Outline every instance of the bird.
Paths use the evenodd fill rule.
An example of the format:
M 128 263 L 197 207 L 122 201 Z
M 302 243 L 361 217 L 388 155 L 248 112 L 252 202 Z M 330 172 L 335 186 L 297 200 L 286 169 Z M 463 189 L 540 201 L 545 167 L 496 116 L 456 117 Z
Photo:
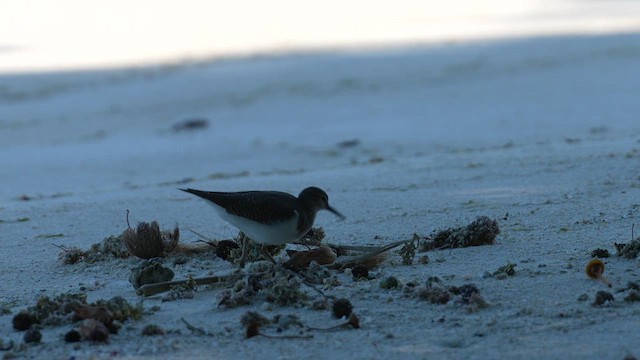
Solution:
M 314 223 L 318 211 L 327 210 L 341 219 L 345 219 L 344 215 L 329 205 L 328 196 L 325 191 L 313 186 L 303 189 L 297 197 L 288 193 L 277 191 L 255 191 L 223 192 L 205 191 L 188 188 L 181 190 L 199 197 L 207 201 L 216 211 L 220 217 L 237 228 L 253 241 L 262 245 L 261 250 L 263 256 L 275 264 L 275 261 L 266 250 L 265 245 L 280 245 L 294 242 L 306 235 Z M 246 242 L 243 242 L 241 265 L 244 265 L 246 246 Z

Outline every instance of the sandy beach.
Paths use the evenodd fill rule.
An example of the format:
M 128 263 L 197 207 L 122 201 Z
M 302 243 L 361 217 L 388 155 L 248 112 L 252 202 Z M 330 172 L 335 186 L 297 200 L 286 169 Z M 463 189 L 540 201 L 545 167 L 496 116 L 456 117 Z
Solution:
M 250 358 L 263 359 L 351 358 L 510 359 L 619 359 L 640 357 L 640 302 L 628 300 L 630 282 L 640 282 L 639 260 L 616 256 L 615 243 L 629 243 L 640 212 L 640 35 L 614 34 L 461 42 L 365 51 L 310 52 L 97 71 L 4 75 L 0 76 L 0 210 L 1 294 L 0 338 L 14 347 L 1 352 L 5 358 L 96 359 Z M 309 301 L 283 307 L 258 297 L 253 303 L 231 308 L 219 305 L 224 289 L 200 286 L 191 298 L 162 302 L 162 295 L 141 299 L 128 280 L 130 271 L 142 261 L 135 257 L 63 264 L 60 247 L 85 249 L 127 229 L 126 211 L 132 225 L 157 220 L 165 230 L 180 226 L 182 244 L 195 244 L 199 238 L 187 228 L 216 240 L 232 239 L 239 233 L 201 201 L 178 190 L 181 186 L 214 191 L 275 190 L 296 194 L 312 184 L 326 189 L 332 205 L 348 217 L 343 222 L 328 213 L 320 213 L 315 223 L 326 231 L 324 242 L 347 245 L 382 245 L 465 225 L 483 215 L 496 220 L 501 230 L 494 245 L 419 252 L 412 265 L 404 265 L 396 249 L 370 273 L 370 280 L 354 280 L 351 269 L 330 272 L 336 281 L 322 289 L 327 295 L 350 300 L 361 327 L 312 332 L 308 327 L 327 327 L 345 322 L 333 317 L 330 309 L 316 310 L 310 305 L 319 295 L 303 285 Z M 41 326 L 42 342 L 22 346 L 24 333 L 13 329 L 12 318 L 44 295 L 52 297 L 67 293 L 86 293 L 89 302 L 120 296 L 134 305 L 141 301 L 146 313 L 140 320 L 129 320 L 106 342 L 66 343 L 63 336 L 77 325 Z M 229 274 L 238 267 L 209 252 L 195 255 L 170 255 L 160 261 L 180 278 Z M 239 320 L 248 311 L 256 311 L 267 317 L 295 315 L 302 325 L 282 333 L 312 335 L 310 339 L 245 338 L 246 329 Z M 454 298 L 443 304 L 426 301 L 410 288 L 425 286 L 437 276 L 442 287 L 474 285 L 488 306 L 474 309 Z M 602 259 L 611 287 L 584 274 L 594 249 L 606 249 L 612 256 Z M 140 333 L 149 323 L 163 328 L 163 335 L 144 336 Z M 391 275 L 400 281 L 398 289 L 381 289 L 380 282 Z M 491 275 L 509 262 L 516 265 L 513 276 Z M 204 120 L 208 126 L 191 129 L 178 128 L 187 120 Z M 594 305 L 598 291 L 609 292 L 615 299 Z M 277 325 L 263 329 L 264 334 L 278 335 Z

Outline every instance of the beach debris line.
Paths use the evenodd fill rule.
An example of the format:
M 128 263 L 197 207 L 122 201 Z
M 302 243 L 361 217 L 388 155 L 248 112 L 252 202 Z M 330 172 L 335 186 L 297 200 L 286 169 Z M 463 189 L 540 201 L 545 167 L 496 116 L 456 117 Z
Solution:
M 320 227 L 314 227 L 301 239 L 294 244 L 317 248 L 306 250 L 286 250 L 289 260 L 284 263 L 284 267 L 297 271 L 307 268 L 314 262 L 332 269 L 340 269 L 351 268 L 357 265 L 362 265 L 372 269 L 380 265 L 387 258 L 387 252 L 398 246 L 404 245 L 407 241 L 401 241 L 382 246 L 365 246 L 343 245 L 325 243 L 321 242 L 325 236 L 324 230 Z M 223 259 L 236 264 L 240 263 L 242 256 L 242 245 L 246 241 L 246 262 L 257 262 L 263 260 L 260 244 L 256 244 L 241 232 L 232 240 L 212 240 L 190 229 L 188 230 L 200 237 L 201 241 L 214 247 L 218 256 Z M 280 254 L 287 245 L 266 246 L 268 254 L 273 257 Z
M 118 236 L 111 235 L 94 244 L 87 251 L 74 246 L 70 247 L 52 244 L 62 250 L 58 257 L 64 264 L 71 265 L 81 262 L 94 263 L 116 259 L 125 259 L 134 256 L 144 259 L 149 259 L 157 257 L 164 257 L 174 254 L 195 254 L 212 251 L 211 244 L 184 244 L 179 242 L 180 232 L 178 226 L 174 227 L 173 231 L 162 231 L 157 221 L 148 222 L 140 222 L 136 228 L 131 228 L 128 218 L 129 212 L 127 209 L 127 228 Z
M 62 250 L 58 257 L 65 265 L 72 265 L 81 262 L 90 263 L 94 263 L 121 258 L 130 258 L 130 253 L 122 241 L 121 237 L 109 236 L 98 243 L 94 244 L 87 250 L 83 250 L 77 247 L 65 247 L 67 246 L 52 244 Z
M 337 281 L 333 277 L 330 270 L 352 269 L 356 268 L 356 275 L 364 279 L 365 272 L 381 264 L 386 258 L 388 251 L 407 242 L 400 241 L 383 246 L 357 246 L 325 244 L 321 250 L 316 249 L 303 251 L 293 252 L 294 261 L 285 262 L 282 271 L 283 276 L 300 276 L 304 284 L 319 292 L 313 285 L 318 284 L 329 286 Z M 270 267 L 263 260 L 249 261 L 249 265 L 254 269 L 248 269 L 245 274 L 241 273 L 193 278 L 197 285 L 231 286 L 224 296 L 220 304 L 225 306 L 232 307 L 249 304 L 253 298 L 265 286 L 260 284 L 262 277 L 268 274 Z M 136 294 L 143 296 L 151 296 L 170 290 L 172 286 L 183 284 L 188 280 L 175 280 L 157 283 L 148 283 L 137 288 Z M 237 282 L 244 277 L 252 277 L 253 281 L 260 280 L 247 287 L 240 286 Z M 337 256 L 336 261 L 325 266 L 318 263 L 326 259 L 332 257 L 331 253 L 342 254 L 342 256 Z M 242 252 L 238 251 L 233 257 L 240 258 Z M 255 254 L 258 259 L 259 251 Z M 298 272 L 306 270 L 304 274 Z

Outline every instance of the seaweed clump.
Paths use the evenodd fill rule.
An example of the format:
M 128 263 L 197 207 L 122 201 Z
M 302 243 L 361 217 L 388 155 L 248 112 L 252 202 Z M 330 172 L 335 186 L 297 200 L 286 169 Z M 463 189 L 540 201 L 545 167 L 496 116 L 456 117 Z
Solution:
M 606 249 L 600 248 L 596 248 L 598 249 L 594 249 L 591 253 L 591 257 L 596 258 L 606 258 L 610 257 L 610 254 L 608 250 Z
M 595 296 L 595 297 L 594 301 L 592 305 L 596 306 L 600 306 L 605 304 L 605 303 L 614 301 L 615 300 L 612 294 L 608 292 L 604 291 L 598 291 Z
M 640 254 L 640 236 L 628 243 L 615 243 L 614 245 L 617 251 L 617 255 L 624 257 L 628 259 L 637 259 Z
M 405 286 L 405 292 L 414 294 L 420 299 L 435 304 L 447 304 L 451 302 L 457 305 L 464 307 L 468 312 L 473 312 L 490 306 L 481 295 L 479 289 L 473 284 L 465 284 L 461 286 L 445 286 L 438 277 L 430 277 L 425 286 Z
M 171 231 L 161 231 L 159 225 L 155 220 L 150 223 L 144 222 L 140 222 L 135 229 L 129 227 L 118 236 L 111 235 L 100 242 L 94 244 L 86 251 L 76 247 L 56 246 L 63 250 L 59 255 L 60 260 L 65 264 L 75 264 L 79 262 L 93 263 L 115 259 L 129 258 L 132 255 L 144 259 L 149 259 L 157 257 L 163 257 L 170 253 L 179 251 L 186 252 L 192 251 L 197 252 L 204 249 L 180 245 L 179 240 L 180 232 L 177 226 Z
M 63 246 L 57 246 L 63 250 L 59 255 L 59 258 L 63 263 L 68 265 L 75 264 L 79 262 L 93 263 L 121 258 L 129 258 L 131 254 L 122 241 L 122 235 L 117 237 L 112 235 L 104 239 L 100 242 L 92 245 L 89 250 L 82 250 L 77 247 L 72 247 L 68 248 Z
M 273 267 L 269 269 L 261 272 L 253 272 L 242 279 L 237 281 L 233 288 L 223 292 L 219 305 L 229 308 L 250 304 L 257 300 L 262 300 L 280 306 L 288 306 L 305 305 L 308 297 L 306 293 L 301 290 L 302 280 L 285 269 Z
M 143 285 L 164 282 L 172 280 L 175 274 L 171 269 L 163 266 L 161 262 L 156 259 L 144 261 L 132 270 L 129 277 L 129 281 L 136 290 Z
M 72 316 L 75 309 L 81 306 L 87 305 L 87 298 L 86 294 L 80 293 L 65 293 L 52 298 L 46 296 L 42 296 L 38 298 L 35 305 L 19 312 L 13 319 L 13 325 L 16 330 L 24 331 L 28 329 L 34 324 L 54 326 L 72 322 Z
M 392 276 L 389 276 L 385 278 L 380 282 L 380 287 L 383 289 L 396 289 L 400 286 L 400 282 L 399 281 L 396 277 Z
M 241 231 L 234 240 L 239 246 L 235 248 L 230 249 L 228 257 L 225 260 L 229 261 L 236 264 L 242 264 L 243 260 L 246 263 L 259 261 L 264 259 L 262 251 L 262 245 L 256 243 L 244 234 Z M 265 251 L 272 257 L 277 256 L 287 245 L 265 245 Z M 243 259 L 243 247 L 245 250 L 245 258 Z
M 399 251 L 400 256 L 401 254 L 402 260 L 402 265 L 412 265 L 413 263 L 417 247 L 420 241 L 420 236 L 414 233 L 411 241 L 408 241 Z
M 149 259 L 157 257 L 161 257 L 175 250 L 178 244 L 180 232 L 177 225 L 172 232 L 168 231 L 161 231 L 159 225 L 155 220 L 150 223 L 140 222 L 135 230 L 131 228 L 126 229 L 121 236 L 122 240 L 131 254 L 143 259 Z
M 83 293 L 67 293 L 51 298 L 47 296 L 41 296 L 34 305 L 18 313 L 13 319 L 13 327 L 20 331 L 28 330 L 37 324 L 43 326 L 57 326 L 81 322 L 78 328 L 78 333 L 83 336 L 98 331 L 104 327 L 111 333 L 117 333 L 119 324 L 130 319 L 138 320 L 143 316 L 143 310 L 142 305 L 132 305 L 119 295 L 109 300 L 100 300 L 93 303 L 87 303 L 87 296 Z
M 447 248 L 458 248 L 474 246 L 491 245 L 495 243 L 495 239 L 500 232 L 497 221 L 493 220 L 486 216 L 480 216 L 468 225 L 463 227 L 451 228 L 438 232 L 434 235 L 423 239 L 420 243 L 419 249 L 421 252 Z
M 506 262 L 508 263 L 504 265 L 499 267 L 496 271 L 491 274 L 491 276 L 495 277 L 496 279 L 503 280 L 511 276 L 515 276 L 516 272 L 515 268 L 517 265 L 516 263 Z

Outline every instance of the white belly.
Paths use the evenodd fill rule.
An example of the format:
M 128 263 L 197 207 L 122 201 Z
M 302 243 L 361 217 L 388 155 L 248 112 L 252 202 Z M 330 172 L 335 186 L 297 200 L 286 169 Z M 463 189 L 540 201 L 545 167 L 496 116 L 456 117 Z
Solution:
M 296 241 L 302 236 L 297 232 L 298 216 L 298 212 L 292 219 L 285 221 L 268 225 L 259 223 L 245 218 L 227 213 L 225 209 L 209 201 L 207 201 L 218 213 L 220 217 L 236 227 L 252 240 L 260 244 L 273 245 L 279 245 Z

